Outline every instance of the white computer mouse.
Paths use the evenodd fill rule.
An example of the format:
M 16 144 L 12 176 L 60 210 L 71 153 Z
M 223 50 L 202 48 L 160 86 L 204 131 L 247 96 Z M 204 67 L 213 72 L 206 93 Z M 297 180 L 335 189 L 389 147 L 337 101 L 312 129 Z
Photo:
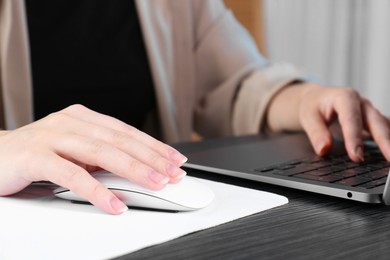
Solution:
M 164 189 L 157 191 L 147 189 L 133 183 L 126 179 L 106 171 L 102 171 L 92 175 L 103 184 L 128 206 L 153 209 L 158 210 L 181 211 L 190 211 L 203 208 L 209 205 L 213 200 L 215 196 L 212 190 L 205 184 L 194 178 L 195 177 L 185 176 L 178 184 L 168 184 Z M 87 202 L 87 200 L 77 195 L 68 189 L 61 187 L 54 190 L 54 195 L 60 198 L 75 201 Z

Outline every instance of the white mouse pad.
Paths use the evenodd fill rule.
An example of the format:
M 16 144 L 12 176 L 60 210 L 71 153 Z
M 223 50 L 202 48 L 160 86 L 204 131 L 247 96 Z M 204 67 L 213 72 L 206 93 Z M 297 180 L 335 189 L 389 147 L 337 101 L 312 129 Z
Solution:
M 52 188 L 31 186 L 22 192 L 12 197 L 0 197 L 0 210 L 1 214 L 0 229 L 0 259 L 107 259 L 130 253 L 146 247 L 165 242 L 195 231 L 202 230 L 288 203 L 287 198 L 279 195 L 206 180 L 201 180 L 215 192 L 215 198 L 211 205 L 199 211 L 174 213 L 130 209 L 122 215 L 114 216 L 105 213 L 93 206 L 89 205 L 74 204 L 68 201 L 56 198 L 52 194 Z

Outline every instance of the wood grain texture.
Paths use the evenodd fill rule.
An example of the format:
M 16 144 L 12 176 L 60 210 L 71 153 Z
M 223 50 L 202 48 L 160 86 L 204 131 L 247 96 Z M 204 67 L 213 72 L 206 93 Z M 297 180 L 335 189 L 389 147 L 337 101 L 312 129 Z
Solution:
M 191 175 L 199 176 L 256 189 L 273 192 L 286 196 L 291 200 L 288 204 L 222 225 L 192 234 L 118 258 L 119 259 L 258 259 L 375 259 L 389 259 L 390 253 L 390 208 L 382 205 L 372 205 L 300 191 L 229 177 L 224 177 L 193 171 Z

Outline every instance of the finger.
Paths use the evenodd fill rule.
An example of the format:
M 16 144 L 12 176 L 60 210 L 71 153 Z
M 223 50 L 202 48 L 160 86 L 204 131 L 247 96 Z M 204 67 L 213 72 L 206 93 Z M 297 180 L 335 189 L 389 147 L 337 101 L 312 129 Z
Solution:
M 90 174 L 80 167 L 56 155 L 51 155 L 51 158 L 46 158 L 45 171 L 43 174 L 44 178 L 56 184 L 69 189 L 76 194 L 86 199 L 94 205 L 107 212 L 115 215 L 120 214 L 127 210 L 127 206 L 102 184 L 92 177 Z
M 355 90 L 351 89 L 343 89 L 338 96 L 334 104 L 335 110 L 338 115 L 338 119 L 341 127 L 345 142 L 345 146 L 348 154 L 351 159 L 356 162 L 360 162 L 364 161 L 363 139 L 362 134 L 363 130 L 363 126 L 361 106 L 361 99 L 359 95 Z
M 171 162 L 151 148 L 143 143 L 133 138 L 131 138 L 126 134 L 122 132 L 115 130 L 104 128 L 98 127 L 98 128 L 97 131 L 91 131 L 94 133 L 93 137 L 114 145 L 116 147 L 129 154 L 134 158 L 143 163 L 151 167 L 158 172 L 163 174 L 171 179 L 179 179 L 183 178 L 186 174 L 186 172 Z M 85 125 L 81 127 L 86 127 L 85 131 L 91 130 L 97 127 Z
M 385 117 L 376 109 L 368 102 L 364 102 L 363 105 L 364 117 L 367 127 L 373 138 L 379 147 L 383 154 L 386 159 L 390 162 L 390 124 L 389 120 Z
M 309 110 L 304 111 L 301 117 L 302 119 L 302 125 L 308 136 L 313 147 L 317 155 L 324 156 L 329 152 L 332 145 L 332 137 L 330 131 L 327 126 L 325 119 L 319 111 Z
M 101 126 L 114 129 L 125 133 L 152 148 L 157 152 L 178 166 L 182 166 L 188 159 L 178 151 L 172 147 L 161 142 L 141 131 L 123 122 L 112 117 L 95 112 L 83 106 L 79 105 L 73 105 L 61 111 L 61 112 L 73 117 L 77 114 L 77 118 L 85 121 L 90 123 L 97 124 Z
M 60 136 L 55 140 L 59 140 L 54 145 L 55 152 L 63 157 L 71 158 L 85 164 L 99 167 L 114 173 L 146 188 L 156 190 L 164 188 L 169 181 L 169 178 L 134 158 L 126 153 L 115 147 L 99 140 L 87 137 L 76 135 L 63 135 L 65 136 Z
M 72 128 L 69 130 L 74 132 L 73 128 L 78 130 L 73 134 L 88 136 L 93 139 L 97 139 L 105 143 L 110 144 L 133 157 L 137 160 L 151 167 L 158 172 L 172 179 L 182 179 L 186 174 L 186 172 L 162 156 L 150 147 L 122 132 L 116 130 L 95 125 L 84 121 L 75 120 L 72 123 Z

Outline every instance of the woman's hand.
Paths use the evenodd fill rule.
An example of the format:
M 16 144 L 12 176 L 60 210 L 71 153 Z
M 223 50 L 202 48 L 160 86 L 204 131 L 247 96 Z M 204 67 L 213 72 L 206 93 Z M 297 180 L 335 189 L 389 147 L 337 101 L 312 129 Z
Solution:
M 369 134 L 376 142 L 387 160 L 390 161 L 390 128 L 389 120 L 384 116 L 366 99 L 361 97 L 355 89 L 347 88 L 323 87 L 319 85 L 310 83 L 303 83 L 295 86 L 289 86 L 282 90 L 274 99 L 270 105 L 268 116 L 268 125 L 270 129 L 275 131 L 288 130 L 305 130 L 317 154 L 322 156 L 327 154 L 330 150 L 332 143 L 332 134 L 329 126 L 337 119 L 340 128 L 345 141 L 346 149 L 351 160 L 358 162 L 364 161 L 363 140 L 363 136 Z
M 21 128 L 11 131 L 3 131 L 0 135 L 0 196 L 16 193 L 35 181 L 49 181 L 69 189 L 88 200 L 93 204 L 111 214 L 119 214 L 128 209 L 114 194 L 91 176 L 90 172 L 100 169 L 104 169 L 126 178 L 133 182 L 150 189 L 156 190 L 164 188 L 168 182 L 175 183 L 181 180 L 186 173 L 180 167 L 187 160 L 184 156 L 171 147 L 156 140 L 144 133 L 116 119 L 92 111 L 80 105 L 74 105 Z

